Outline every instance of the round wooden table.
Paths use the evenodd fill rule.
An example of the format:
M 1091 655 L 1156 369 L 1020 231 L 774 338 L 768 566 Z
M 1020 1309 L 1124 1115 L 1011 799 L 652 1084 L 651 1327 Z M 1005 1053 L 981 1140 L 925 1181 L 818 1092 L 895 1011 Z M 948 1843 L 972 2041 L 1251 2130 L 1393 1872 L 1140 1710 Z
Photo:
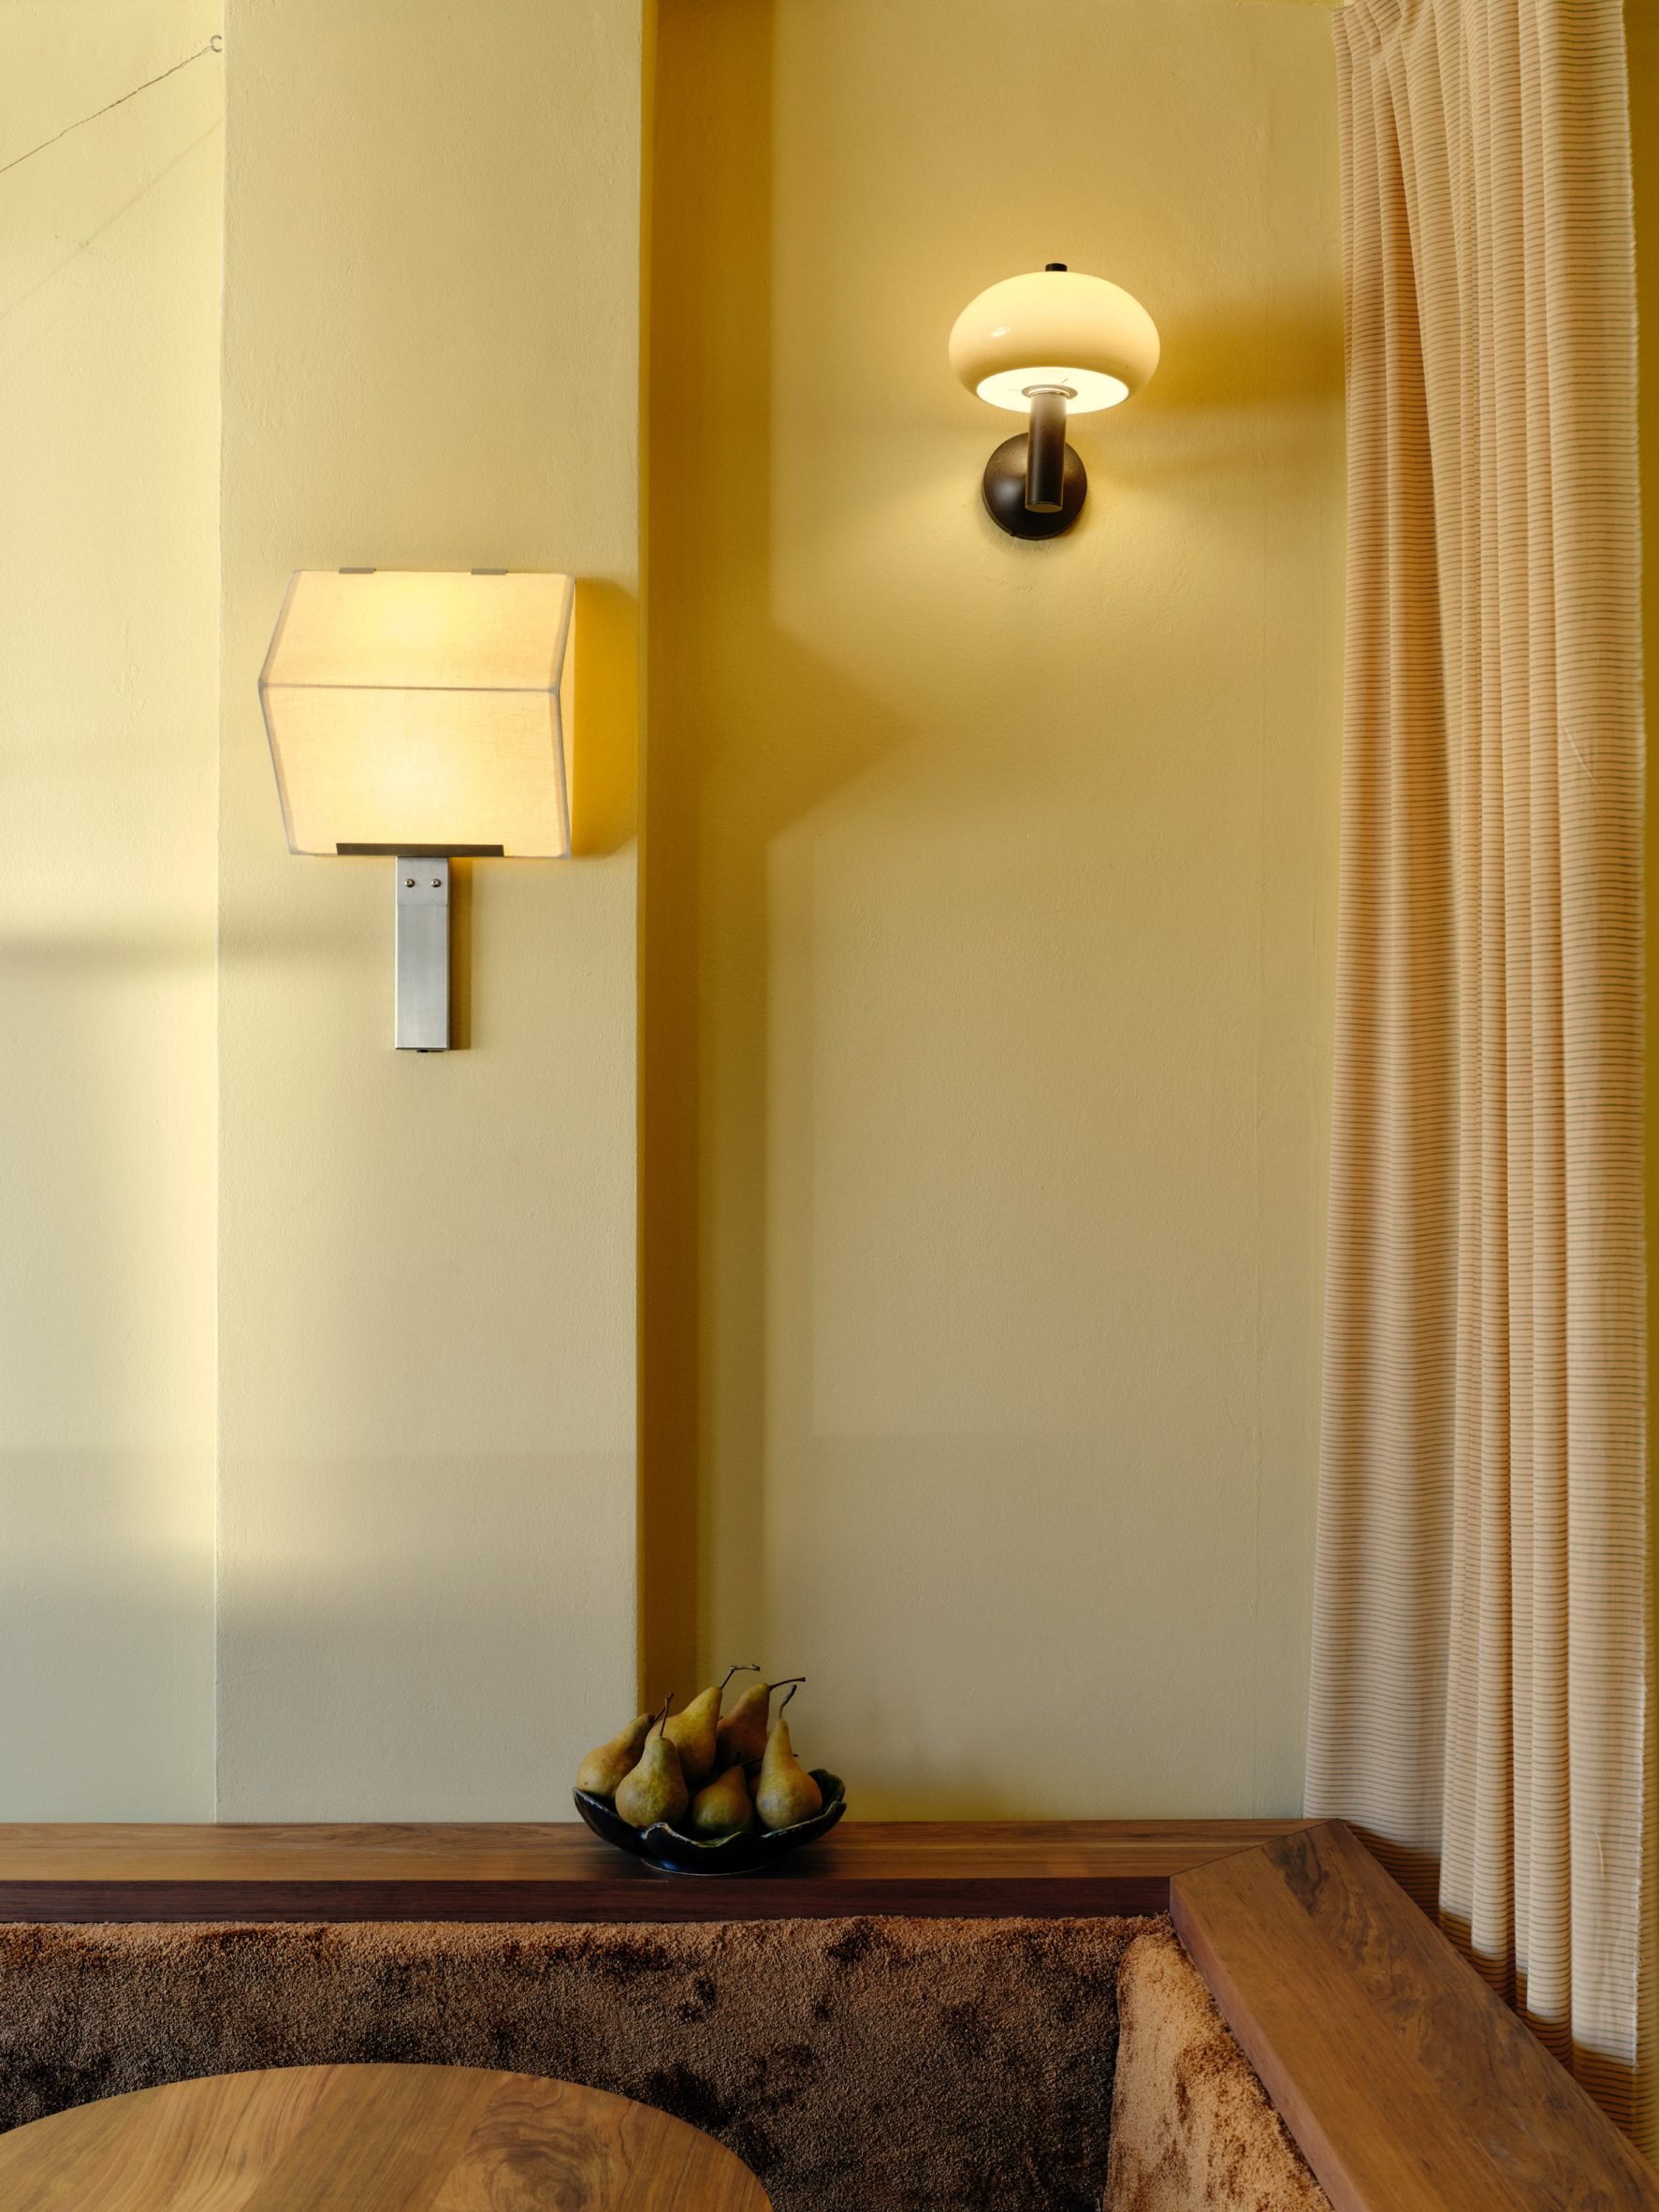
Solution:
M 767 2196 L 736 2157 L 693 2127 L 627 2099 L 567 2083 L 519 2074 L 424 2065 L 350 2065 L 256 2072 L 204 2078 L 92 2103 L 0 2134 L 0 2204 L 7 2212 L 769 2212 Z

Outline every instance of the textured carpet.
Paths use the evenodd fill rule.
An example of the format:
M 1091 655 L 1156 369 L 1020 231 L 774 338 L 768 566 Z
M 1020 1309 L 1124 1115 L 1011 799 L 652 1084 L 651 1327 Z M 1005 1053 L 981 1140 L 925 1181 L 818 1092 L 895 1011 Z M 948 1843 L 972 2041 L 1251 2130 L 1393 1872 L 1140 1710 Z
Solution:
M 1120 2023 L 1107 2202 L 1109 2212 L 1332 2212 L 1329 2202 L 1267 2098 L 1259 2080 L 1218 2014 L 1201 1979 L 1167 1923 L 1157 1923 L 1132 1942 L 1124 1953 L 1118 1986 Z
M 465 2063 L 562 2077 L 626 2094 L 686 2118 L 729 2145 L 760 2177 L 779 2212 L 1094 2212 L 1106 2186 L 1120 1958 L 1147 1921 L 858 1919 L 635 1927 L 435 1925 L 0 1927 L 0 2123 L 10 2126 L 90 2099 L 193 2075 L 277 2065 L 373 2060 Z

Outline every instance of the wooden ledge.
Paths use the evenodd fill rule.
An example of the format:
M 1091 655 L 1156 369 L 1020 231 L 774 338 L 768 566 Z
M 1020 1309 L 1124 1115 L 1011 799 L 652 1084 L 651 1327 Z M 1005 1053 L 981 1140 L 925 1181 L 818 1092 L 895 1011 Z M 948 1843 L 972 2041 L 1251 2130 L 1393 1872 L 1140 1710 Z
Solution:
M 569 1825 L 189 1826 L 0 1826 L 0 1919 L 16 1922 L 301 1920 L 699 1921 L 889 1914 L 925 1917 L 1082 1916 L 1171 1911 L 1185 1944 L 1338 2212 L 1659 2212 L 1659 2178 L 1340 1824 L 1277 1821 L 848 1824 L 767 1876 L 702 1881 L 656 1875 Z
M 1171 1909 L 1182 1940 L 1284 2120 L 1339 2212 L 1659 2212 L 1659 2176 L 1341 1823 L 1322 1823 L 1175 1875 Z
M 0 1919 L 12 1922 L 389 1920 L 654 1922 L 837 1916 L 868 1913 L 930 1917 L 1084 1916 L 1164 1912 L 1176 1873 L 1294 1832 L 1305 1824 L 1284 1821 L 989 1823 L 847 1823 L 770 1873 L 703 1880 L 662 1875 L 605 1847 L 577 1825 L 0 1826 Z

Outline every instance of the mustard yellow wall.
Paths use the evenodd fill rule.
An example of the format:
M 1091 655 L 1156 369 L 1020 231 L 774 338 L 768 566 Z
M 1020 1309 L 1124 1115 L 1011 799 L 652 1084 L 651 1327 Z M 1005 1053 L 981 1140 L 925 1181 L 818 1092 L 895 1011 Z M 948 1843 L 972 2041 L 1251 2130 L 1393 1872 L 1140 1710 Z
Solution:
M 1292 1810 L 1300 1800 L 1314 1504 L 1339 747 L 1343 490 L 1336 124 L 1329 24 L 1320 9 L 1195 0 L 662 0 L 652 194 L 642 1300 L 647 1421 L 644 1661 L 653 1685 L 747 1659 L 808 1677 L 796 1743 L 855 1779 L 862 1813 L 1211 1813 Z M 989 281 L 1054 257 L 1113 277 L 1144 299 L 1163 330 L 1164 366 L 1132 407 L 1076 425 L 1093 490 L 1074 538 L 1035 548 L 1000 537 L 980 511 L 978 473 L 1011 424 L 952 382 L 944 344 L 956 311 Z
M 1628 0 L 1624 12 L 1630 83 L 1637 298 L 1638 428 L 1641 458 L 1644 552 L 1642 614 L 1650 696 L 1655 651 L 1659 651 L 1659 342 L 1654 335 L 1659 329 L 1659 19 L 1649 0 Z M 1650 1356 L 1659 1342 L 1659 1268 L 1652 1263 L 1656 1170 L 1659 1166 L 1659 1057 L 1653 1050 L 1653 1015 L 1650 1003 L 1647 1076 L 1647 1170 L 1650 1265 L 1648 1331 Z M 1646 829 L 1647 928 L 1651 945 L 1655 912 L 1659 910 L 1659 836 L 1650 797 Z M 1659 1433 L 1650 1419 L 1650 1508 L 1653 1525 L 1659 1527 Z
M 0 177 L 0 1812 L 7 1818 L 207 1817 L 212 1811 L 213 1010 L 220 69 L 209 57 Z M 140 0 L 92 9 L 75 0 L 11 0 L 0 12 L 0 166 L 190 54 L 218 31 L 218 10 L 202 0 Z
M 636 543 L 640 21 L 632 0 L 579 8 L 535 0 L 229 0 L 223 511 L 225 642 L 221 846 L 220 1812 L 226 1817 L 546 1816 L 597 1724 L 633 1708 L 634 1510 L 634 926 L 631 697 Z M 287 856 L 255 697 L 256 674 L 291 568 L 351 563 L 569 569 L 583 576 L 578 682 L 604 694 L 577 778 L 579 864 L 481 864 L 462 888 L 467 1050 L 431 1058 L 391 1051 L 391 865 Z

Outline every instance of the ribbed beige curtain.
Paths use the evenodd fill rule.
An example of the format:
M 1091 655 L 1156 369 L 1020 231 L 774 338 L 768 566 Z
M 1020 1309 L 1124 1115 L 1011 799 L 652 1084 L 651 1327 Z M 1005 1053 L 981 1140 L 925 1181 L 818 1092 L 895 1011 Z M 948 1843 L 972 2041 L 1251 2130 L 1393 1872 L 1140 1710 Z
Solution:
M 1651 1642 L 1647 1522 L 1642 1150 L 1642 728 L 1633 248 L 1624 50 L 1619 0 L 1356 0 L 1334 19 L 1342 105 L 1350 504 L 1339 1000 L 1308 1810 L 1351 1819 L 1608 2111 L 1651 2146 Z

